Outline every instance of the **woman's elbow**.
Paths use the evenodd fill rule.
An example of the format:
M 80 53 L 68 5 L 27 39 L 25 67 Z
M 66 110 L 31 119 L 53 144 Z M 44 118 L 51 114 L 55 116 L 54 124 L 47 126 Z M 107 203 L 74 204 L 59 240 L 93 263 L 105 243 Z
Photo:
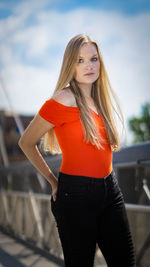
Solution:
M 21 136 L 18 142 L 19 147 L 20 147 L 23 152 L 30 148 L 30 147 L 33 145 L 29 142 L 30 141 L 23 136 L 25 135 Z
M 21 136 L 18 142 L 19 147 L 23 150 L 23 148 L 25 144 L 23 137 Z
M 19 147 L 23 150 L 23 152 L 27 150 L 33 149 L 37 144 L 33 138 L 28 138 L 25 133 L 25 136 L 24 133 L 20 138 L 18 142 Z

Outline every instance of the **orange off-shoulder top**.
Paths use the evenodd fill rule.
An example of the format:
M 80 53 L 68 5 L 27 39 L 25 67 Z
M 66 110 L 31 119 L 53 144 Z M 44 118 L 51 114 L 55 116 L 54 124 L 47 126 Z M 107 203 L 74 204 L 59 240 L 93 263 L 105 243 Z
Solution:
M 103 145 L 103 149 L 99 149 L 94 145 L 90 143 L 86 143 L 84 140 L 84 135 L 82 123 L 80 117 L 79 107 L 74 107 L 66 106 L 56 101 L 52 97 L 43 104 L 38 113 L 44 119 L 54 125 L 54 131 L 58 141 L 60 148 L 62 152 L 62 161 L 60 171 L 66 174 L 93 177 L 97 178 L 101 178 L 105 177 L 111 173 L 112 169 L 112 152 L 111 147 L 108 140 L 104 123 L 102 118 L 100 114 L 95 113 L 91 108 L 90 113 L 94 120 L 97 128 L 100 133 L 105 141 Z

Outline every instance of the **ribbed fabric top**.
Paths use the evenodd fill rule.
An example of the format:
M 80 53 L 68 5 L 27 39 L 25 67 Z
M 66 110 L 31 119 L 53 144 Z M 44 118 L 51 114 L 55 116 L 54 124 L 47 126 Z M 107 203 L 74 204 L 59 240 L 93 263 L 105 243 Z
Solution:
M 75 107 L 66 106 L 56 101 L 52 97 L 42 105 L 39 111 L 40 116 L 46 120 L 54 125 L 54 130 L 60 147 L 62 152 L 62 161 L 60 171 L 67 174 L 75 175 L 79 175 L 98 178 L 102 178 L 110 174 L 112 170 L 112 151 L 107 138 L 105 127 L 104 123 L 100 114 L 95 113 L 91 108 L 90 110 L 91 116 L 93 116 L 97 128 L 100 132 L 105 142 L 103 145 L 104 149 L 99 149 L 94 145 L 90 143 L 85 143 L 84 138 L 83 127 L 81 122 L 79 108 Z

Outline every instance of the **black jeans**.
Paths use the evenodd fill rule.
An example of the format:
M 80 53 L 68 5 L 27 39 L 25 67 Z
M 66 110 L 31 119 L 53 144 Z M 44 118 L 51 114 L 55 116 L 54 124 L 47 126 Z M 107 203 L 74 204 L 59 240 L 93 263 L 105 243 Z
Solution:
M 94 257 L 97 243 L 109 267 L 135 267 L 135 259 L 134 248 L 126 212 L 122 193 L 120 190 L 114 170 L 110 175 L 104 178 L 96 178 L 84 176 L 78 176 L 70 175 L 59 172 L 58 183 L 57 200 L 55 201 L 51 197 L 51 206 L 52 212 L 55 218 L 63 251 L 65 264 L 66 267 L 92 267 L 94 263 Z

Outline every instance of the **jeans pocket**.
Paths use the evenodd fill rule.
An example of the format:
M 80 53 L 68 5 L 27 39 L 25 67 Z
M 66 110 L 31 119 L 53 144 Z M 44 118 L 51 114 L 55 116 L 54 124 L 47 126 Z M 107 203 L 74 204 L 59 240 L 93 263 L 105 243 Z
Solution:
M 67 184 L 63 184 L 60 191 L 60 198 L 61 202 L 77 202 L 84 199 L 86 195 L 87 192 L 85 184 L 83 185 L 84 184 L 79 185 L 81 184 L 71 184 L 73 185 Z

